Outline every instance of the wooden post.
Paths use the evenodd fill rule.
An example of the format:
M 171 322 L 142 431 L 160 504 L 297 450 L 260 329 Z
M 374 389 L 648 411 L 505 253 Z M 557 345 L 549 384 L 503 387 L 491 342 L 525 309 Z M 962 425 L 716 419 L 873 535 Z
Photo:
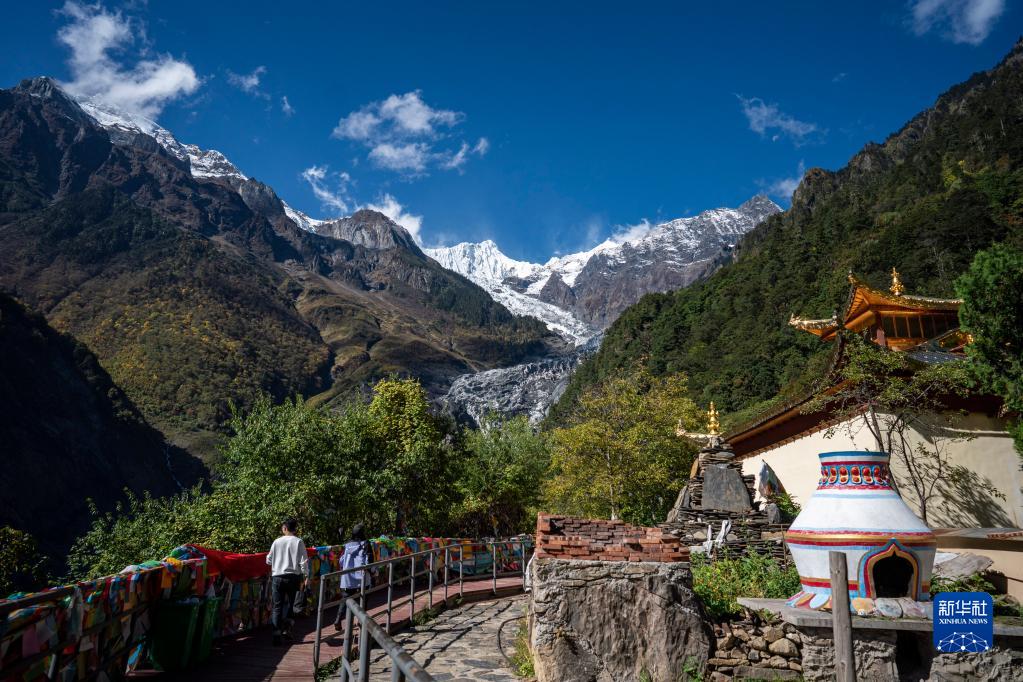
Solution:
M 829 551 L 830 576 L 832 597 L 831 602 L 833 622 L 833 638 L 835 650 L 835 659 L 836 681 L 841 682 L 855 682 L 855 666 L 848 583 L 847 564 L 845 554 L 839 551 Z

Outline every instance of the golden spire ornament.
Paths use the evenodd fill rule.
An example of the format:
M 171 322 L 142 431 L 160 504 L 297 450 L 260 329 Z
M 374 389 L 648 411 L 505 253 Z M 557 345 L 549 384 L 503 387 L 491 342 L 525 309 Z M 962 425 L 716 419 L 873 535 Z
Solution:
M 713 436 L 716 436 L 720 434 L 720 426 L 718 418 L 718 413 L 713 402 L 711 402 L 707 413 L 708 423 L 708 433 Z
M 904 287 L 901 281 L 900 276 L 896 269 L 893 267 L 891 272 L 892 282 L 890 288 L 891 293 L 897 296 L 903 295 Z

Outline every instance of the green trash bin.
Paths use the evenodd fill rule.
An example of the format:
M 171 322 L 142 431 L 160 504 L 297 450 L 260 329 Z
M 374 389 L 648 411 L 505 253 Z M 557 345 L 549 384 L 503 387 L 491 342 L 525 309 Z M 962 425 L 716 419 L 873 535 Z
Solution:
M 162 601 L 157 604 L 152 630 L 150 655 L 155 668 L 162 671 L 174 671 L 186 668 L 189 663 L 198 622 L 201 604 L 197 599 L 181 602 Z
M 200 612 L 191 659 L 191 664 L 199 664 L 208 659 L 211 653 L 213 640 L 216 630 L 216 626 L 219 615 L 219 608 L 222 601 L 222 597 L 212 597 L 205 600 L 200 607 Z

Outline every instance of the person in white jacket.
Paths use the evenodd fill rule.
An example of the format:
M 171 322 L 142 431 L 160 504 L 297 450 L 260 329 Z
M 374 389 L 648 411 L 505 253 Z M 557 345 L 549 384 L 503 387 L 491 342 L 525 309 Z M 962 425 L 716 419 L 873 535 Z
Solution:
M 282 523 L 281 530 L 282 535 L 273 542 L 266 559 L 267 564 L 271 566 L 271 589 L 272 607 L 271 620 L 273 631 L 273 643 L 276 647 L 281 644 L 282 635 L 290 637 L 290 630 L 293 623 L 292 612 L 297 592 L 303 587 L 309 571 L 308 555 L 303 541 L 296 535 L 297 521 L 290 517 Z

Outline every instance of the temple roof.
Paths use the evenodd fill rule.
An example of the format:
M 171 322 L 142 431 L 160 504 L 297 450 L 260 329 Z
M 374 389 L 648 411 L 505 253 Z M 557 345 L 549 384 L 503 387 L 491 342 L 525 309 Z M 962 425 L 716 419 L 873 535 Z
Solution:
M 959 299 L 945 299 L 905 294 L 897 272 L 893 267 L 892 274 L 892 285 L 888 292 L 876 289 L 864 283 L 850 272 L 847 279 L 852 286 L 845 308 L 840 320 L 837 312 L 828 319 L 812 319 L 798 318 L 794 315 L 790 316 L 789 325 L 817 336 L 825 340 L 832 340 L 839 329 L 843 327 L 852 331 L 860 331 L 872 322 L 876 313 L 880 311 L 898 314 L 907 314 L 944 311 L 956 312 L 963 301 Z

